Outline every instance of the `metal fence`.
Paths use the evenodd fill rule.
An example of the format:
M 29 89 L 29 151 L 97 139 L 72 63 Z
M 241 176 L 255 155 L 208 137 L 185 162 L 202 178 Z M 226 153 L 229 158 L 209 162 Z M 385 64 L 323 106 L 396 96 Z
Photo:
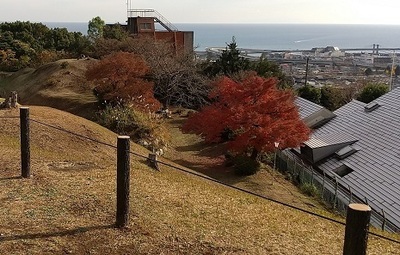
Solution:
M 332 208 L 341 214 L 345 215 L 349 204 L 352 203 L 360 203 L 369 204 L 366 198 L 363 199 L 353 194 L 351 187 L 346 188 L 339 184 L 337 178 L 331 178 L 324 173 L 322 174 L 318 172 L 311 167 L 304 164 L 303 162 L 290 152 L 286 151 L 278 151 L 276 157 L 276 168 L 282 172 L 289 174 L 294 182 L 300 185 L 309 184 L 313 185 L 318 191 L 319 196 L 326 202 L 330 204 Z M 387 219 L 384 211 L 378 211 L 372 207 L 371 224 L 376 227 L 386 231 L 400 233 L 400 228 L 388 220 Z

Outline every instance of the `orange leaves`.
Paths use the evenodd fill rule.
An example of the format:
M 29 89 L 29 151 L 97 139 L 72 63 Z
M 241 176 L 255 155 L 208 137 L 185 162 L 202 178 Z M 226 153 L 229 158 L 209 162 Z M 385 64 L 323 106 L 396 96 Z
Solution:
M 139 56 L 132 53 L 122 52 L 118 52 L 109 55 L 95 64 L 87 70 L 86 76 L 88 80 L 92 80 L 96 82 L 95 92 L 101 101 L 103 101 L 114 104 L 118 103 L 127 104 L 133 104 L 136 108 L 154 110 L 158 109 L 160 106 L 159 102 L 154 98 L 153 87 L 153 83 L 147 80 L 146 77 L 150 71 L 148 66 L 144 60 Z
M 255 75 L 247 76 L 242 82 L 236 82 L 226 77 L 221 79 L 216 82 L 216 89 L 212 92 L 210 96 L 215 102 L 211 105 L 204 108 L 198 113 L 193 115 L 184 126 L 183 131 L 192 132 L 202 135 L 207 142 L 216 142 L 221 140 L 221 133 L 227 129 L 234 131 L 235 135 L 235 139 L 229 142 L 230 148 L 238 152 L 243 152 L 251 148 L 261 151 L 267 152 L 275 150 L 274 142 L 279 142 L 281 148 L 298 146 L 302 142 L 307 140 L 310 132 L 306 125 L 301 121 L 296 107 L 294 104 L 294 94 L 290 91 L 277 90 L 277 80 L 273 78 L 266 79 Z

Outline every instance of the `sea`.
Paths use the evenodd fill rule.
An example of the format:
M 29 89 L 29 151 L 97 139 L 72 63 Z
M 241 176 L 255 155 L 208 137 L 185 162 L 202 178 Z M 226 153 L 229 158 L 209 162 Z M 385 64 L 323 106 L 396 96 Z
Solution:
M 334 46 L 340 48 L 372 48 L 374 44 L 379 44 L 379 48 L 400 48 L 400 25 L 340 25 L 318 24 L 237 24 L 179 23 L 174 25 L 181 31 L 194 31 L 194 45 L 197 51 L 203 51 L 209 47 L 224 47 L 231 42 L 234 37 L 239 48 L 269 50 L 309 50 L 315 47 L 319 47 Z M 86 35 L 88 23 L 42 22 L 50 28 L 59 27 L 64 27 L 71 31 L 81 32 Z

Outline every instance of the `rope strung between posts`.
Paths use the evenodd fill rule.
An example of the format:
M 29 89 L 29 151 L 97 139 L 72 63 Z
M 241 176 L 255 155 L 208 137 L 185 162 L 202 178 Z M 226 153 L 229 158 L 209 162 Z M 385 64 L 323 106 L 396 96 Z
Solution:
M 285 203 L 281 201 L 258 194 L 238 187 L 227 184 L 223 182 L 201 174 L 194 172 L 175 166 L 171 164 L 156 160 L 155 162 L 160 164 L 191 175 L 210 181 L 229 188 L 251 195 L 265 200 L 270 201 L 295 210 L 335 223 L 341 225 L 345 225 L 345 223 L 341 221 L 336 220 L 323 215 L 318 214 L 308 210 Z M 88 137 L 65 129 L 36 120 L 30 119 L 31 121 L 41 125 L 61 131 L 84 139 L 106 146 L 117 149 L 117 146 Z M 384 236 L 373 232 L 368 231 L 370 235 L 395 243 L 400 244 L 400 241 L 390 238 Z M 131 151 L 129 153 L 137 157 L 148 160 L 153 160 L 148 157 Z M 12 118 L 20 118 L 18 117 L 9 117 Z M 0 117 L 1 118 L 8 118 L 6 117 Z
M 161 161 L 156 162 L 160 164 L 186 173 L 192 175 L 217 183 L 221 185 L 253 196 L 266 200 L 282 205 L 289 208 L 293 209 L 324 219 L 341 225 L 345 225 L 345 223 L 325 216 L 315 213 L 311 211 L 282 202 L 275 199 L 264 196 L 235 186 L 233 186 L 223 182 L 201 174 L 193 172 L 190 171 L 179 167 L 177 167 L 171 164 L 165 163 Z
M 389 241 L 395 243 L 400 244 L 400 241 L 390 238 L 387 237 L 373 232 L 368 231 L 368 235 L 369 234 L 376 237 Z
M 160 164 L 186 173 L 192 175 L 211 181 L 219 184 L 226 187 L 243 192 L 250 195 L 258 197 L 262 199 L 270 201 L 292 209 L 300 211 L 307 214 L 327 220 L 341 225 L 345 225 L 345 223 L 313 212 L 279 201 L 250 191 L 234 186 L 225 183 L 207 176 L 202 175 L 198 173 L 192 172 L 188 170 L 178 167 L 172 165 L 161 161 L 155 161 Z M 384 235 L 377 234 L 373 232 L 367 232 L 372 235 L 395 243 L 400 244 L 400 241 L 383 236 Z M 141 157 L 145 157 L 143 158 L 149 159 L 149 158 L 139 155 Z
M 21 117 L 17 116 L 0 116 L 0 119 L 18 119 Z
M 30 119 L 31 121 L 44 126 L 58 130 L 75 136 L 91 141 L 99 144 L 107 146 L 112 148 L 117 149 L 117 146 L 91 138 L 74 132 L 68 130 L 52 125 L 45 123 L 32 119 Z

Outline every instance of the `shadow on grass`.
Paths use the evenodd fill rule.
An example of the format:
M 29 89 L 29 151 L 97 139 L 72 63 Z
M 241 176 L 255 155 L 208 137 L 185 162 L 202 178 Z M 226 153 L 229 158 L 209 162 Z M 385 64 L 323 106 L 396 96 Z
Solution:
M 194 144 L 184 146 L 180 146 L 175 148 L 178 152 L 193 152 L 193 154 L 198 156 L 211 158 L 215 158 L 220 156 L 224 156 L 227 151 L 226 144 L 222 143 L 208 144 L 203 141 L 201 141 Z
M 184 160 L 175 160 L 174 163 L 175 163 L 193 170 L 194 171 L 224 183 L 230 185 L 234 185 L 240 182 L 241 182 L 248 177 L 245 176 L 239 176 L 234 174 L 232 169 L 226 167 L 222 165 L 215 166 L 200 164 L 195 164 L 192 162 Z
M 26 234 L 20 235 L 0 236 L 0 242 L 21 240 L 28 239 L 39 239 L 43 238 L 60 237 L 79 234 L 88 232 L 96 230 L 101 230 L 114 228 L 116 226 L 113 224 L 111 225 L 90 226 L 88 227 L 79 227 L 74 229 L 56 232 L 44 233 Z

